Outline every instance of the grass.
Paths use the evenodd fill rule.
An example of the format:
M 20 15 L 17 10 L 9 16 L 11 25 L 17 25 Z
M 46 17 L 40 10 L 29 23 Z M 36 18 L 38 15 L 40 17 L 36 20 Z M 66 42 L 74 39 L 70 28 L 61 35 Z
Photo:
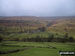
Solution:
M 46 43 L 57 48 L 58 50 L 63 51 L 75 51 L 75 44 L 71 43 L 72 44 L 66 43 L 57 43 L 53 42 L 55 43 Z
M 14 53 L 4 54 L 6 55 L 0 55 L 1 56 L 59 56 L 59 52 L 60 50 L 63 51 L 75 51 L 75 43 L 73 43 L 69 42 L 65 43 L 51 42 L 24 42 L 10 41 L 1 42 L 4 44 L 9 45 L 11 46 L 7 47 L 0 47 L 3 49 L 0 49 L 1 50 L 3 51 L 8 50 L 20 48 L 23 48 L 25 46 L 34 46 L 38 48 L 34 48 L 34 47 L 30 49 L 18 52 Z M 45 48 L 50 46 L 52 47 L 56 47 L 56 49 L 50 48 Z M 9 47 L 12 46 L 16 46 L 14 45 L 18 46 L 20 47 Z M 1 44 L 1 43 L 0 42 L 0 44 Z M 39 48 L 39 46 L 40 46 L 40 47 Z M 41 47 L 43 48 L 40 48 Z
M 15 56 L 13 55 L 18 56 L 58 56 L 58 50 L 45 48 L 34 48 L 20 52 L 14 53 L 3 55 L 1 56 Z M 55 53 L 55 54 L 54 55 L 54 53 Z
M 14 48 L 13 46 L 9 46 L 9 44 L 15 44 L 17 42 L 12 42 L 7 41 L 0 43 L 0 51 L 7 51 L 12 50 L 21 49 L 25 47 L 19 46 L 14 45 Z M 8 44 L 8 45 L 7 46 L 7 44 Z
M 17 38 L 21 39 L 26 38 L 34 38 L 38 36 L 40 36 L 42 38 L 47 38 L 53 33 L 51 33 L 47 31 L 43 32 L 39 32 L 33 33 L 15 33 L 17 34 L 12 33 L 8 35 L 0 34 L 1 35 L 2 35 L 5 40 L 7 40 Z
M 16 47 L 4 46 L 0 46 L 0 51 L 7 51 L 12 50 L 21 49 L 25 47 Z

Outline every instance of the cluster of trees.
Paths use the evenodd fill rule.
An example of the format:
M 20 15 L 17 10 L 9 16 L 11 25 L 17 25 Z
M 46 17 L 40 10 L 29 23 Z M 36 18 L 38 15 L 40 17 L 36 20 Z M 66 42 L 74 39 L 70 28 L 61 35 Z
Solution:
M 28 25 L 28 29 L 24 29 L 21 25 L 18 30 L 17 28 L 13 28 L 14 31 L 11 31 L 12 30 L 11 28 L 7 27 L 0 27 L 0 34 L 5 34 L 18 33 L 33 33 L 38 32 L 42 32 L 46 31 L 46 27 L 37 27 L 37 29 L 31 29 Z M 9 33 L 8 29 L 11 29 L 10 31 Z M 15 29 L 17 30 L 15 31 L 14 29 Z
M 41 27 L 37 29 L 40 30 L 42 32 L 46 31 L 46 27 Z
M 52 34 L 51 36 L 50 34 L 48 38 L 44 38 L 44 37 L 37 36 L 34 38 L 35 37 L 31 38 L 21 38 L 23 39 L 17 38 L 10 38 L 7 40 L 14 41 L 19 41 L 32 42 L 64 42 L 62 43 L 67 42 L 74 42 L 75 41 L 72 36 L 70 37 L 69 38 L 68 33 L 67 33 L 63 36 L 65 37 L 61 37 L 55 38 L 56 37 Z M 3 38 L 4 37 L 0 35 L 0 42 L 4 40 Z
M 64 42 L 62 43 L 67 42 L 74 42 L 75 41 L 72 36 L 70 37 L 69 38 L 68 33 L 67 33 L 63 36 L 65 37 L 60 38 L 62 37 L 55 38 L 55 36 L 53 34 L 51 35 L 47 38 L 42 37 L 38 36 L 37 36 L 34 38 L 35 37 L 31 38 L 11 38 L 7 40 L 14 41 L 18 41 L 31 42 Z M 1 35 L 0 40 L 1 42 L 3 39 Z

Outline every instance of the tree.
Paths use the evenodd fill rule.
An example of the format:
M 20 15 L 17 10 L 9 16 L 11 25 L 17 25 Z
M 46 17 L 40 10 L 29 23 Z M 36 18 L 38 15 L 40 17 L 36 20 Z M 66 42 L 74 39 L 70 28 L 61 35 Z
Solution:
M 64 36 L 64 38 L 68 38 L 68 34 L 67 32 Z
M 2 35 L 0 35 L 0 42 L 4 41 L 3 40 Z
M 61 40 L 62 43 L 65 43 L 66 41 L 65 37 L 64 39 L 63 37 Z
M 69 41 L 72 42 L 73 42 L 73 37 L 71 37 L 73 36 L 69 37 Z
M 43 32 L 46 31 L 46 28 L 44 27 L 42 27 L 40 28 L 37 29 Z
M 42 41 L 41 40 L 40 36 L 36 36 L 36 37 L 35 41 L 38 42 Z
M 54 35 L 53 34 L 49 36 L 48 41 L 49 42 L 50 42 L 54 39 Z
M 3 31 L 3 29 L 4 28 L 0 27 L 0 31 Z
M 15 38 L 15 41 L 19 41 L 19 38 Z
M 69 37 L 67 32 L 64 36 L 64 39 L 63 37 L 62 42 L 67 42 L 68 41 L 68 37 Z

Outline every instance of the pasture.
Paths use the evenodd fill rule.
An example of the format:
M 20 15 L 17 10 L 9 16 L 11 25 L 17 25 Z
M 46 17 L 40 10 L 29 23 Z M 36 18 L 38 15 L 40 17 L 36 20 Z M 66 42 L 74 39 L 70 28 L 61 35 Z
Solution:
M 75 51 L 75 43 L 71 42 L 73 43 L 69 42 L 65 43 L 53 42 L 22 42 L 18 41 L 20 42 L 16 41 L 3 41 L 5 42 L 1 42 L 0 45 L 0 51 L 3 51 L 16 50 L 18 49 L 29 48 L 22 51 L 16 52 L 5 54 L 0 54 L 0 56 L 15 56 L 13 55 L 18 56 L 59 56 L 59 51 Z

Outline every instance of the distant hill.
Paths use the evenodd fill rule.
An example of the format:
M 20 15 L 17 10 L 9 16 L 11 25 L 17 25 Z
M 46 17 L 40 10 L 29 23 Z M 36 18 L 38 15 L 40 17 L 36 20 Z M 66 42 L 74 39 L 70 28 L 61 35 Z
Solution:
M 68 19 L 75 18 L 75 16 L 63 16 L 51 17 L 42 17 L 30 16 L 18 16 L 6 17 L 1 17 L 0 15 L 0 20 L 24 20 L 37 19 L 47 19 L 45 20 L 50 19 Z
M 60 17 L 42 17 L 28 16 L 23 16 L 19 17 L 21 16 L 17 17 L 18 16 L 14 17 L 0 17 L 0 28 L 2 26 L 9 27 L 16 26 L 14 27 L 19 26 L 23 28 L 24 26 L 24 28 L 27 27 L 36 28 L 43 27 L 43 26 L 47 28 L 48 30 L 49 31 L 54 33 L 63 34 L 67 33 L 71 36 L 74 36 L 75 38 L 75 16 L 66 16 L 62 17 L 64 16 Z
M 56 23 L 49 27 L 48 30 L 50 30 L 50 31 L 55 33 L 62 34 L 68 33 L 70 36 L 74 36 L 75 38 L 75 18 L 68 19 L 64 18 L 66 19 L 62 19 L 56 20 Z

